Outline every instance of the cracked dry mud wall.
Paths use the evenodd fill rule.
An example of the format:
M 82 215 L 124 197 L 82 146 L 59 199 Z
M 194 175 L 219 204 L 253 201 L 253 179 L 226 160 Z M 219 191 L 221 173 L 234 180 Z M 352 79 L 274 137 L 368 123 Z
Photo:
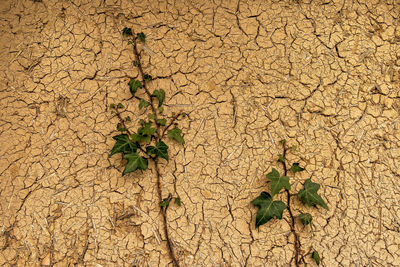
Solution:
M 148 38 L 144 68 L 155 78 L 152 89 L 162 88 L 166 91 L 167 115 L 182 110 L 190 116 L 180 122 L 186 142 L 184 147 L 169 142 L 171 161 L 163 168 L 163 193 L 176 192 L 182 199 L 183 207 L 171 206 L 168 213 L 170 232 L 182 266 L 284 266 L 293 255 L 293 238 L 289 235 L 288 214 L 255 230 L 255 209 L 249 202 L 267 188 L 265 173 L 277 165 L 278 141 L 283 138 L 299 148 L 288 160 L 300 162 L 307 170 L 292 180 L 295 189 L 299 191 L 301 182 L 310 177 L 322 184 L 321 193 L 331 210 L 302 209 L 314 214 L 314 231 L 298 226 L 305 252 L 311 246 L 320 252 L 323 266 L 400 266 L 400 172 L 398 168 L 400 157 L 400 3 L 394 0 L 340 1 L 192 1 L 64 0 L 2 0 L 0 4 L 1 107 L 0 128 L 0 266 L 38 266 L 49 263 L 62 266 L 165 266 L 169 260 L 162 234 L 154 174 L 150 171 L 120 177 L 124 165 L 119 157 L 108 158 L 117 119 L 106 109 L 110 103 L 123 102 L 131 111 L 131 118 L 140 114 L 136 102 L 128 101 L 127 80 L 137 74 L 131 63 L 133 55 L 121 36 L 121 29 L 126 26 L 145 32 Z

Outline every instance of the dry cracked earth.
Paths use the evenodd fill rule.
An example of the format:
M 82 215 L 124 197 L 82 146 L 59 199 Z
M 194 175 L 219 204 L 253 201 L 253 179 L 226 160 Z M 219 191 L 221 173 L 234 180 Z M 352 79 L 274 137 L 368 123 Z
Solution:
M 329 205 L 329 211 L 305 207 L 298 201 L 293 202 L 296 215 L 302 210 L 314 215 L 313 229 L 297 225 L 305 254 L 315 248 L 321 256 L 323 266 L 400 266 L 400 260 L 400 114 L 400 3 L 395 0 L 354 0 L 216 1 L 40 0 L 2 0 L 0 4 L 0 106 L 0 266 L 171 266 L 163 232 L 153 171 L 137 172 L 121 177 L 124 161 L 120 156 L 109 157 L 118 120 L 108 109 L 110 103 L 123 102 L 135 122 L 144 113 L 130 97 L 126 81 L 139 74 L 132 65 L 133 53 L 120 34 L 125 26 L 147 34 L 144 67 L 154 78 L 151 89 L 163 88 L 166 92 L 166 115 L 181 111 L 188 113 L 188 117 L 179 121 L 186 142 L 184 146 L 168 141 L 171 160 L 162 166 L 162 184 L 165 197 L 169 192 L 181 196 L 182 206 L 173 205 L 167 210 L 170 234 L 181 266 L 288 266 L 294 252 L 287 210 L 283 220 L 275 220 L 255 229 L 256 208 L 249 202 L 269 187 L 264 175 L 278 165 L 279 141 L 284 138 L 298 149 L 287 158 L 306 167 L 306 171 L 290 179 L 296 192 L 308 177 L 321 184 L 320 193 Z M 310 256 L 306 262 L 313 264 Z

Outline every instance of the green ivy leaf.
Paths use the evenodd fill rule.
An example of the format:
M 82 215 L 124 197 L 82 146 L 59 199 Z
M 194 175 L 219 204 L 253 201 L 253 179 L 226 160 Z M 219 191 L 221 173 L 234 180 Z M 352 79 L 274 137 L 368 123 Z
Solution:
M 320 184 L 311 182 L 311 179 L 307 179 L 304 184 L 304 189 L 300 190 L 298 193 L 298 197 L 309 206 L 315 205 L 319 205 L 327 210 L 329 210 L 328 206 L 326 204 L 323 199 L 319 196 L 317 192 L 320 188 Z
M 120 109 L 124 108 L 123 104 L 122 103 L 118 103 L 117 108 Z
M 123 157 L 128 160 L 128 161 L 125 168 L 123 172 L 123 176 L 124 175 L 128 173 L 133 172 L 137 170 L 146 170 L 148 166 L 148 160 L 145 158 L 144 158 L 137 153 L 136 152 L 132 152 L 132 153 L 127 154 Z
M 259 197 L 258 197 L 251 202 L 253 205 L 259 207 L 256 217 L 256 227 L 258 227 L 266 223 L 275 217 L 279 219 L 282 219 L 283 212 L 286 207 L 285 203 L 281 201 L 272 201 L 272 198 L 270 194 L 266 192 L 262 192 Z
M 146 39 L 146 35 L 142 32 L 138 33 L 137 32 L 136 39 L 138 39 L 142 42 L 145 43 Z
M 136 67 L 138 67 L 140 65 L 139 61 L 135 61 L 137 60 L 133 61 L 133 65 Z
M 127 130 L 124 126 L 123 128 L 123 125 L 121 123 L 117 123 L 117 128 L 116 126 L 117 130 L 118 131 L 123 132 Z
M 285 161 L 285 159 L 283 155 L 281 154 L 279 154 L 278 157 L 278 162 L 284 163 Z
M 304 226 L 305 226 L 311 223 L 312 221 L 312 215 L 308 213 L 304 213 L 306 214 L 300 214 L 298 217 Z
M 133 35 L 132 33 L 132 29 L 130 28 L 125 27 L 122 31 L 122 35 L 125 39 L 127 36 L 131 36 Z
M 162 114 L 164 110 L 164 108 L 162 107 L 159 107 L 158 109 L 160 114 L 161 113 Z
M 182 131 L 178 128 L 176 127 L 173 129 L 168 131 L 168 137 L 171 139 L 173 139 L 177 141 L 178 143 L 183 144 L 185 143 L 183 137 L 181 135 Z
M 305 170 L 306 169 L 299 166 L 299 163 L 293 163 L 291 168 L 290 169 L 293 173 L 300 172 Z
M 128 83 L 132 96 L 135 96 L 136 92 L 137 92 L 138 88 L 143 88 L 143 86 L 141 82 L 135 79 L 131 79 Z
M 138 134 L 144 136 L 150 136 L 154 135 L 157 130 L 156 129 L 156 128 L 151 127 L 152 123 L 150 122 L 146 123 L 145 122 L 144 126 L 138 129 Z
M 148 117 L 150 120 L 154 120 L 155 119 L 155 115 L 150 113 L 149 115 L 148 113 Z
M 165 126 L 166 125 L 166 121 L 168 120 L 164 119 L 158 119 L 157 121 L 157 125 L 158 124 L 162 126 Z
M 152 80 L 152 76 L 148 74 L 144 74 L 144 77 L 143 77 L 146 82 L 147 80 L 147 82 Z
M 138 147 L 137 146 L 137 145 L 130 140 L 128 135 L 126 134 L 122 134 L 114 136 L 113 137 L 113 138 L 116 142 L 110 153 L 110 157 L 114 155 L 115 154 L 119 153 L 136 152 Z
M 282 188 L 289 190 L 291 189 L 291 186 L 289 182 L 289 177 L 285 176 L 280 177 L 279 173 L 278 172 L 274 167 L 271 172 L 266 175 L 267 178 L 271 180 L 271 193 L 272 197 L 281 191 Z
M 146 149 L 146 153 L 151 156 L 154 155 L 158 156 L 158 157 L 166 159 L 168 162 L 168 147 L 163 141 L 159 141 L 161 142 L 157 143 L 156 147 L 152 146 L 147 146 Z
M 318 252 L 316 251 L 315 250 L 312 254 L 312 258 L 313 258 L 317 265 L 320 265 L 320 257 Z
M 179 206 L 181 206 L 181 201 L 180 197 L 176 197 L 174 201 L 174 203 L 178 205 Z
M 140 99 L 139 108 L 140 109 L 148 107 L 150 104 L 149 102 L 143 99 Z
M 115 104 L 110 104 L 110 109 L 115 109 Z
M 162 202 L 160 203 L 160 207 L 166 207 L 167 208 L 169 206 L 170 202 L 170 198 L 164 198 Z
M 281 139 L 283 140 L 280 140 L 281 145 L 285 145 L 286 143 L 286 139 Z
M 132 141 L 136 143 L 140 143 L 144 142 L 145 143 L 149 143 L 151 139 L 151 137 L 150 136 L 146 136 L 140 135 L 135 133 L 131 135 Z
M 155 90 L 152 95 L 153 96 L 157 98 L 159 102 L 158 107 L 162 107 L 160 106 L 162 105 L 165 98 L 165 91 L 162 89 L 158 90 Z

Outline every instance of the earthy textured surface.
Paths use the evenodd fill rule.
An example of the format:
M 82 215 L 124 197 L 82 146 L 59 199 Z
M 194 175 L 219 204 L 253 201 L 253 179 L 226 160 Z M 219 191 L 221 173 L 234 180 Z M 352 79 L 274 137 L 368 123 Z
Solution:
M 271 222 L 255 230 L 255 209 L 249 202 L 267 187 L 265 175 L 276 163 L 280 138 L 299 148 L 288 159 L 299 162 L 308 169 L 292 180 L 295 188 L 300 190 L 300 182 L 310 177 L 322 184 L 321 192 L 331 210 L 304 209 L 315 215 L 314 231 L 299 226 L 303 248 L 307 253 L 311 245 L 321 253 L 323 266 L 400 266 L 400 172 L 397 166 L 400 160 L 400 5 L 396 0 L 388 1 L 288 1 L 190 1 L 182 0 L 166 2 L 115 0 L 2 0 L 0 4 L 0 102 L 1 106 L 0 129 L 0 266 L 34 266 L 55 264 L 59 266 L 165 266 L 169 260 L 162 234 L 154 174 L 150 171 L 120 177 L 123 168 L 120 156 L 108 157 L 117 120 L 106 108 L 111 102 L 124 102 L 135 117 L 139 113 L 136 102 L 128 102 L 127 79 L 137 74 L 131 63 L 133 53 L 121 37 L 122 27 L 129 26 L 148 35 L 145 67 L 156 79 L 152 84 L 152 89 L 165 88 L 167 114 L 181 110 L 191 115 L 180 122 L 186 142 L 184 147 L 170 142 L 171 161 L 163 168 L 164 193 L 177 191 L 183 202 L 183 207 L 171 206 L 168 215 L 171 234 L 182 266 L 284 266 L 293 255 L 293 238 L 289 237 L 288 214 L 284 213 L 285 220 Z

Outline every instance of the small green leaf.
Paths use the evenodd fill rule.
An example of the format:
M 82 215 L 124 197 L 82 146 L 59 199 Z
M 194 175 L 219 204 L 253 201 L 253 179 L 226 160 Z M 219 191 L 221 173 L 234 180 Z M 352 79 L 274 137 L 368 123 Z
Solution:
M 294 144 L 291 148 L 294 152 L 297 148 Z
M 114 146 L 111 151 L 110 157 L 114 155 L 115 154 L 120 153 L 135 152 L 137 151 L 137 147 L 135 143 L 132 142 L 127 134 L 121 134 L 113 137 L 113 138 L 116 142 Z
M 148 114 L 148 117 L 150 120 L 154 120 L 155 119 L 155 115 L 153 114 Z
M 127 116 L 125 119 L 125 121 L 130 122 L 131 120 L 130 116 Z
M 127 154 L 123 157 L 128 160 L 128 161 L 125 168 L 123 172 L 123 176 L 124 175 L 128 173 L 133 172 L 137 170 L 146 170 L 148 166 L 148 160 L 145 158 L 144 158 L 135 152 L 134 152 Z
M 166 121 L 168 120 L 164 119 L 158 119 L 157 121 L 157 125 L 158 124 L 162 126 L 165 126 L 166 125 Z
M 183 144 L 185 143 L 183 137 L 181 135 L 182 131 L 178 128 L 176 127 L 173 129 L 168 131 L 168 137 L 171 139 L 173 139 L 177 141 L 178 143 Z
M 145 81 L 151 81 L 152 80 L 152 76 L 148 74 L 145 74 L 143 78 L 144 78 Z
M 130 28 L 125 27 L 122 31 L 122 34 L 125 39 L 127 36 L 131 36 L 133 35 L 132 33 L 132 29 Z
M 278 157 L 278 162 L 284 163 L 285 161 L 285 159 L 283 155 L 281 154 L 279 154 Z
M 167 208 L 169 206 L 170 202 L 170 198 L 164 198 L 162 202 L 160 203 L 160 207 L 166 207 Z
M 136 67 L 138 67 L 140 65 L 139 61 L 135 61 L 137 60 L 133 61 L 133 65 Z
M 306 169 L 301 167 L 300 168 L 299 163 L 293 163 L 292 167 L 290 169 L 293 173 L 300 172 L 305 170 Z
M 139 122 L 140 125 L 143 126 L 144 126 L 146 122 L 144 121 L 146 120 L 140 119 Z
M 146 37 L 144 33 L 142 32 L 138 33 L 137 32 L 136 39 L 138 39 L 142 42 L 145 43 L 146 39 Z
M 318 195 L 317 191 L 319 190 L 320 186 L 318 183 L 314 183 L 310 180 L 312 179 L 307 179 L 304 184 L 304 189 L 300 190 L 298 193 L 298 197 L 309 206 L 315 205 L 319 205 L 327 210 L 329 210 L 328 206 L 326 204 L 322 198 Z
M 151 139 L 150 136 L 146 136 L 140 135 L 135 133 L 131 135 L 132 141 L 136 143 L 149 143 Z
M 114 109 L 115 108 L 115 104 L 110 104 L 110 109 Z
M 303 213 L 298 216 L 298 217 L 304 226 L 305 226 L 311 223 L 312 221 L 312 215 L 308 213 L 303 214 Z
M 285 145 L 286 143 L 286 139 L 281 139 L 283 140 L 280 140 L 281 145 Z
M 150 104 L 149 102 L 143 99 L 140 99 L 139 108 L 140 109 L 148 107 Z
M 291 188 L 289 181 L 289 177 L 285 176 L 280 177 L 279 173 L 278 172 L 274 167 L 271 172 L 266 175 L 267 178 L 271 180 L 271 195 L 272 197 L 281 191 L 282 188 L 284 188 L 288 190 L 292 189 Z
M 156 129 L 156 128 L 151 127 L 152 123 L 150 122 L 146 123 L 145 122 L 144 126 L 138 129 L 138 134 L 144 136 L 150 136 L 154 135 L 157 130 Z
M 320 265 L 320 257 L 318 252 L 316 251 L 315 250 L 312 254 L 312 257 L 317 265 Z
M 162 114 L 164 110 L 164 108 L 162 107 L 159 107 L 158 109 L 160 114 L 161 113 Z
M 159 141 L 161 142 L 157 143 L 156 147 L 152 146 L 147 146 L 146 149 L 146 153 L 151 156 L 155 155 L 161 158 L 163 158 L 167 160 L 168 162 L 168 147 L 163 141 Z
M 118 103 L 117 108 L 120 109 L 124 108 L 123 104 L 122 103 Z
M 180 197 L 176 197 L 174 201 L 174 203 L 178 205 L 179 206 L 181 206 L 181 201 Z
M 285 203 L 281 201 L 272 201 L 272 198 L 270 194 L 266 192 L 262 192 L 259 197 L 258 197 L 251 202 L 253 205 L 258 207 L 259 208 L 256 216 L 256 227 L 258 227 L 266 223 L 275 217 L 279 219 L 282 219 L 283 212 L 286 207 Z
M 121 123 L 117 123 L 117 128 L 116 126 L 117 130 L 118 131 L 119 131 L 123 132 L 127 130 Z
M 162 89 L 158 90 L 155 90 L 152 95 L 153 96 L 157 98 L 159 102 L 158 107 L 161 107 L 165 98 L 165 91 Z
M 128 83 L 132 96 L 135 96 L 136 92 L 137 92 L 138 88 L 143 88 L 143 86 L 141 82 L 135 79 L 131 79 Z

